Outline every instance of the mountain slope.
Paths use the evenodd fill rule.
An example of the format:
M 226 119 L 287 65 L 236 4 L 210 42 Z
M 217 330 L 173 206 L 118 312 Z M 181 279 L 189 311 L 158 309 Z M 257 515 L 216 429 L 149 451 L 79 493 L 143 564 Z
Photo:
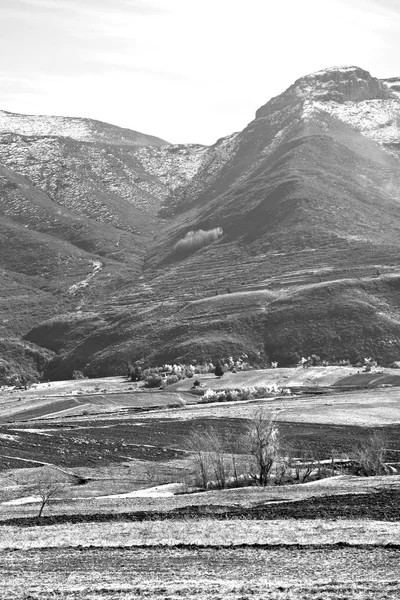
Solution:
M 92 262 L 104 247 L 102 273 L 108 268 L 110 285 L 95 274 L 78 302 L 67 304 L 42 324 L 36 323 L 26 338 L 57 353 L 50 361 L 46 375 L 55 378 L 69 377 L 74 368 L 86 369 L 87 374 L 103 375 L 125 370 L 130 361 L 144 358 L 147 362 L 214 358 L 246 352 L 255 360 L 278 358 L 281 363 L 296 355 L 316 353 L 327 359 L 372 355 L 387 363 L 400 357 L 400 156 L 400 99 L 397 92 L 397 80 L 379 80 L 357 67 L 339 67 L 308 75 L 258 110 L 255 119 L 243 131 L 218 141 L 213 147 L 177 146 L 130 148 L 109 145 L 102 163 L 99 157 L 104 148 L 101 144 L 49 138 L 29 139 L 17 134 L 0 149 L 0 159 L 63 208 L 63 231 L 73 215 L 97 224 L 99 231 L 89 229 L 100 244 L 91 243 Z M 220 227 L 224 233 L 211 244 L 184 254 L 175 252 L 175 244 L 189 232 Z M 38 142 L 53 145 L 48 152 L 51 170 L 42 161 L 39 169 L 33 168 L 22 154 L 25 142 L 33 155 Z M 112 254 L 113 231 L 124 232 L 124 254 Z M 65 191 L 56 190 L 53 177 L 65 170 Z M 117 179 L 115 200 L 107 186 L 107 177 Z M 128 169 L 142 177 L 136 188 L 126 174 Z M 94 194 L 82 193 L 86 173 Z M 114 261 L 118 261 L 118 285 L 113 285 Z M 54 155 L 62 156 L 62 169 L 55 169 Z M 70 236 L 62 237 L 81 249 Z M 11 218 L 23 220 L 14 210 Z M 50 207 L 42 197 L 41 206 Z M 150 195 L 144 201 L 143 189 Z M 85 197 L 81 206 L 76 200 Z
M 91 119 L 58 116 L 32 115 L 24 115 L 0 110 L 0 131 L 16 133 L 24 136 L 67 137 L 78 141 L 103 143 L 108 144 L 136 146 L 163 146 L 169 143 L 159 138 Z

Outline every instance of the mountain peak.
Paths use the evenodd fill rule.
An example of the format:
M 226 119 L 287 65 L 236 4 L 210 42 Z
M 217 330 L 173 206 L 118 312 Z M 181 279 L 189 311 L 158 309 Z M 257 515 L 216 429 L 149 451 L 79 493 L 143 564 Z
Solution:
M 374 77 L 367 71 L 356 66 L 335 66 L 309 74 L 300 78 L 279 96 L 273 98 L 256 112 L 256 118 L 265 117 L 277 110 L 282 110 L 288 105 L 308 100 L 327 102 L 332 101 L 342 104 L 346 102 L 358 102 L 368 100 L 394 98 L 398 97 L 385 82 Z

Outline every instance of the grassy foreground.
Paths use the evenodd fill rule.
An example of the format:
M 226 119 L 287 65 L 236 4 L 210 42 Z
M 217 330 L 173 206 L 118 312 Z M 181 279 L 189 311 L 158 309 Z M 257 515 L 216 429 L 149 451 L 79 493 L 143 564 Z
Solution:
M 223 521 L 212 519 L 194 520 L 91 523 L 53 525 L 42 527 L 21 528 L 14 526 L 3 526 L 0 542 L 0 550 L 20 550 L 85 547 L 111 548 L 118 547 L 196 546 L 203 547 L 267 546 L 314 545 L 330 545 L 345 544 L 358 546 L 399 545 L 400 550 L 400 523 L 390 523 L 383 521 L 351 520 L 309 520 L 283 521 L 248 520 Z
M 321 600 L 368 599 L 387 600 L 399 597 L 398 566 L 400 553 L 396 550 L 379 547 L 365 548 L 316 548 L 302 549 L 294 548 L 260 549 L 251 548 L 241 549 L 214 548 L 204 549 L 171 549 L 160 552 L 159 548 L 102 549 L 94 548 L 84 550 L 70 549 L 19 551 L 1 553 L 2 573 L 2 594 L 8 600 L 52 600 L 61 598 L 65 600 L 131 600 L 135 598 L 163 599 L 194 598 L 201 600 L 245 600 L 249 598 L 275 600 L 308 600 L 312 598 Z

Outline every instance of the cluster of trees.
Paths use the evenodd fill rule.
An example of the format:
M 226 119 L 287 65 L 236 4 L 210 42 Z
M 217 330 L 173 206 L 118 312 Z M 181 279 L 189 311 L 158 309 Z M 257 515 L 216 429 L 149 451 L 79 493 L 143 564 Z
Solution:
M 145 386 L 151 388 L 164 387 L 186 378 L 190 378 L 198 374 L 204 374 L 213 373 L 220 378 L 225 372 L 230 371 L 235 372 L 251 369 L 246 353 L 237 358 L 231 357 L 214 362 L 207 362 L 200 364 L 165 364 L 161 366 L 144 368 L 142 361 L 137 361 L 130 369 L 128 373 L 128 377 L 132 382 L 145 381 Z
M 193 454 L 194 466 L 194 484 L 205 489 L 215 488 L 240 487 L 250 485 L 278 485 L 294 483 L 303 483 L 309 480 L 329 477 L 344 471 L 365 476 L 381 475 L 391 471 L 384 462 L 386 440 L 382 434 L 375 432 L 365 440 L 354 447 L 350 455 L 338 457 L 333 454 L 325 460 L 321 459 L 308 444 L 295 451 L 281 439 L 278 426 L 270 412 L 260 409 L 255 412 L 253 417 L 246 425 L 243 434 L 235 437 L 223 435 L 220 431 L 212 427 L 205 430 L 193 430 L 188 437 L 186 447 Z
M 249 386 L 240 388 L 230 389 L 214 390 L 207 388 L 201 398 L 201 402 L 207 403 L 231 401 L 243 401 L 252 399 L 281 396 L 284 395 L 291 395 L 291 390 L 288 388 L 281 388 L 274 384 L 267 386 Z
M 262 486 L 303 483 L 307 481 L 333 476 L 338 473 L 348 472 L 362 476 L 372 476 L 390 474 L 394 471 L 385 462 L 387 442 L 381 431 L 375 431 L 369 437 L 355 445 L 349 456 L 335 456 L 333 452 L 329 459 L 323 460 L 318 457 L 310 445 L 306 445 L 295 451 L 283 441 L 272 413 L 259 408 L 246 424 L 243 433 L 235 436 L 223 434 L 220 430 L 210 427 L 204 430 L 193 429 L 186 440 L 186 448 L 193 456 L 193 468 L 194 484 L 204 489 L 238 487 L 253 485 Z M 62 498 L 69 486 L 87 483 L 85 478 L 57 467 L 35 469 L 35 480 L 26 486 L 26 492 L 36 496 L 39 502 L 38 519 L 42 517 L 45 508 L 58 499 Z

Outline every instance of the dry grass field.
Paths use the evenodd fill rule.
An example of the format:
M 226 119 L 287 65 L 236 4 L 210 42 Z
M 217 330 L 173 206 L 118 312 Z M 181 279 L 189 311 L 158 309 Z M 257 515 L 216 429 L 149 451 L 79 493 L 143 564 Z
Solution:
M 257 408 L 269 409 L 275 416 L 283 440 L 299 450 L 305 443 L 323 458 L 346 452 L 377 429 L 386 433 L 386 460 L 396 466 L 400 450 L 400 391 L 394 384 L 397 376 L 392 370 L 360 376 L 354 368 L 283 369 L 227 374 L 220 379 L 206 375 L 199 377 L 204 388 L 219 389 L 272 384 L 296 388 L 296 395 L 245 401 L 203 404 L 198 396 L 190 394 L 190 380 L 150 393 L 122 378 L 41 384 L 26 390 L 0 391 L 0 538 L 1 598 L 20 600 L 165 598 L 306 600 L 389 599 L 400 597 L 400 476 L 359 477 L 347 474 L 296 485 L 248 487 L 183 494 L 195 466 L 186 445 L 191 431 L 214 427 L 226 439 L 236 439 Z M 38 522 L 40 499 L 35 484 L 43 473 L 56 475 L 61 484 Z
M 312 547 L 304 549 L 295 546 L 275 549 L 245 548 L 164 549 L 156 548 L 103 549 L 99 548 L 83 549 L 60 549 L 15 551 L 2 554 L 2 596 L 11 600 L 53 600 L 57 598 L 72 600 L 131 600 L 135 598 L 149 598 L 172 599 L 183 598 L 244 600 L 248 598 L 275 600 L 308 600 L 313 597 L 322 600 L 366 599 L 391 600 L 399 597 L 399 550 L 381 547 L 337 548 Z
M 275 547 L 297 545 L 302 547 L 315 546 L 347 545 L 352 546 L 380 546 L 385 545 L 400 546 L 400 524 L 382 521 L 354 520 L 296 520 L 295 528 L 292 521 L 272 520 L 219 520 L 207 518 L 200 520 L 165 520 L 133 522 L 127 521 L 95 523 L 70 523 L 57 525 L 24 527 L 12 526 L 3 526 L 0 542 L 0 551 L 11 550 L 25 550 L 59 548 L 82 548 L 97 547 L 101 548 L 162 547 L 192 547 L 228 548 L 245 546 L 252 547 Z

